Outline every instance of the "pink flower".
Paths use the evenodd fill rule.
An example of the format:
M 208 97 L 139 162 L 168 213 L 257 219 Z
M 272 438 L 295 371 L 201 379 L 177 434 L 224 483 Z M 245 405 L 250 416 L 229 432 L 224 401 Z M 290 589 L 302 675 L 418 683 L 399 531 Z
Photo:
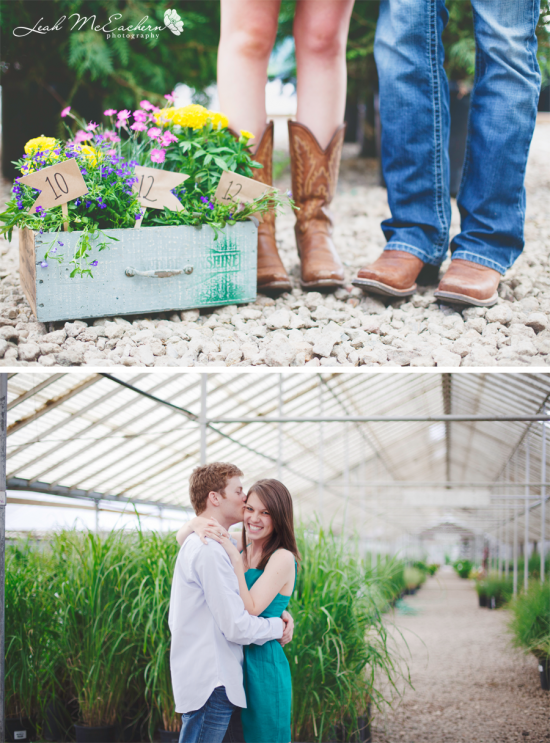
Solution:
M 174 90 L 172 93 L 164 95 L 165 99 L 171 103 L 174 103 L 176 98 Z
M 82 130 L 78 130 L 74 138 L 75 143 L 80 143 L 89 139 L 91 139 L 92 135 L 88 132 Z
M 153 127 L 149 129 L 147 133 L 148 135 L 151 139 L 155 139 L 159 138 L 162 133 L 160 129 L 156 127 Z
M 104 140 L 116 143 L 121 141 L 119 136 L 114 132 L 109 130 L 108 130 L 104 132 L 103 137 Z
M 162 145 L 166 147 L 167 146 L 172 143 L 178 141 L 176 136 L 171 133 L 170 131 L 166 131 L 162 136 L 159 141 Z
M 87 130 L 89 131 L 93 131 L 97 128 L 98 124 L 93 122 L 90 122 L 86 127 Z
M 150 158 L 152 162 L 159 163 L 163 163 L 165 160 L 165 153 L 163 150 L 159 149 L 152 149 L 150 154 Z
M 70 112 L 71 108 L 71 106 L 68 106 L 62 110 L 61 114 L 60 114 L 62 118 L 66 117 Z
M 128 110 L 122 110 L 118 112 L 117 119 L 120 121 L 124 121 L 128 119 L 132 113 Z
M 140 100 L 140 105 L 143 109 L 147 110 L 151 110 L 155 107 L 147 100 L 142 100 L 141 102 Z
M 115 109 L 114 109 L 108 109 L 104 111 L 104 115 L 107 116 L 112 116 L 118 113 L 117 112 Z
M 145 131 L 147 127 L 145 123 L 138 121 L 136 122 L 130 126 L 130 130 L 131 129 L 135 131 Z
M 114 155 L 116 154 L 116 150 L 114 149 L 109 149 L 111 150 L 107 150 L 106 153 L 108 155 Z
M 135 121 L 143 122 L 147 121 L 148 116 L 145 112 L 140 110 L 137 110 L 133 112 L 133 116 Z
M 152 113 L 158 113 L 162 110 L 159 107 L 153 106 L 151 110 Z

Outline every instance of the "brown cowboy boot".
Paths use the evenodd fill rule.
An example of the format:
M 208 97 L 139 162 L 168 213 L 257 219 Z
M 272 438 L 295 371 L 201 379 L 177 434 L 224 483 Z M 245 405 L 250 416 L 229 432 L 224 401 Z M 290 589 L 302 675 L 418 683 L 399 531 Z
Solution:
M 357 277 L 353 280 L 352 284 L 372 293 L 395 297 L 407 297 L 415 293 L 417 287 L 416 280 L 425 265 L 421 259 L 408 252 L 396 250 L 385 250 L 374 263 L 360 270 Z
M 289 131 L 293 198 L 299 210 L 296 214 L 296 223 L 295 230 L 297 246 L 301 261 L 301 286 L 308 290 L 340 287 L 344 282 L 344 271 L 331 237 L 333 221 L 328 208 L 333 198 L 337 182 L 340 160 L 346 124 L 342 124 L 338 127 L 326 149 L 322 150 L 312 132 L 305 126 L 296 122 L 288 121 Z
M 258 251 L 257 284 L 258 290 L 278 291 L 280 292 L 292 290 L 290 280 L 278 253 L 275 236 L 275 211 L 272 209 L 263 215 L 263 219 L 258 228 Z M 272 166 L 274 125 L 272 120 L 265 128 L 255 153 L 253 159 L 263 165 L 263 169 L 254 169 L 253 180 L 272 186 Z
M 456 258 L 451 263 L 434 294 L 436 298 L 444 302 L 485 307 L 490 307 L 498 301 L 498 287 L 502 276 L 498 271 L 471 261 Z

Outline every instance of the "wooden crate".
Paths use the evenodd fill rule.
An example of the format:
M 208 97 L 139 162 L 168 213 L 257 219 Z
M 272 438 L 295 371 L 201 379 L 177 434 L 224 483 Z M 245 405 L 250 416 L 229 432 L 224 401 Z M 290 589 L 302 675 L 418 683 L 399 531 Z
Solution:
M 42 234 L 24 228 L 20 238 L 20 274 L 23 290 L 38 321 L 53 321 L 147 313 L 251 302 L 256 299 L 257 243 L 257 225 L 250 220 L 227 227 L 219 233 L 216 241 L 214 230 L 208 226 L 143 227 L 139 229 L 120 229 L 104 230 L 105 234 L 118 238 L 118 242 L 108 240 L 109 247 L 100 252 L 93 250 L 93 258 L 99 261 L 98 266 L 92 269 L 94 277 L 69 277 L 73 266 L 69 263 L 81 232 L 46 233 Z M 64 257 L 62 264 L 49 258 L 47 269 L 40 265 L 49 246 L 58 239 L 65 244 L 58 250 Z

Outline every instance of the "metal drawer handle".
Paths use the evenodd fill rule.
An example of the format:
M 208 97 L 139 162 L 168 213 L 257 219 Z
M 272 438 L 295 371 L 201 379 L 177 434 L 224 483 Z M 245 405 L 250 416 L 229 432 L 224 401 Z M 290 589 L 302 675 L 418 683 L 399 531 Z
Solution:
M 125 270 L 125 275 L 129 277 L 138 276 L 148 278 L 166 278 L 184 273 L 188 275 L 193 272 L 193 266 L 188 265 L 181 269 L 163 269 L 144 271 L 140 271 L 132 267 L 127 267 Z

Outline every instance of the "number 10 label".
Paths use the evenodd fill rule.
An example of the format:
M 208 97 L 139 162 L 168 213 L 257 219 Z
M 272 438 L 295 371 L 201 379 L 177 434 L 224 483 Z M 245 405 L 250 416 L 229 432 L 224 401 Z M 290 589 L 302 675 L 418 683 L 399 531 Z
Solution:
M 42 169 L 19 179 L 19 182 L 40 190 L 40 194 L 31 208 L 30 213 L 36 212 L 37 205 L 47 209 L 66 204 L 70 201 L 88 193 L 88 189 L 76 160 L 68 159 Z

